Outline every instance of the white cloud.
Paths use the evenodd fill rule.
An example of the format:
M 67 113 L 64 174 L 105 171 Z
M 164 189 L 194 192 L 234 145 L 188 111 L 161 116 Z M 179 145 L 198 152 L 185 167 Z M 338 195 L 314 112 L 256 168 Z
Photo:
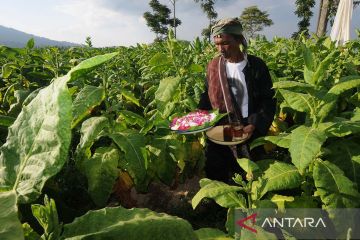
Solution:
M 87 36 L 91 36 L 94 46 L 134 45 L 144 42 L 150 42 L 155 38 L 155 34 L 151 32 L 142 16 L 145 11 L 151 11 L 148 0 L 89 0 L 85 1 L 79 0 L 35 0 L 31 1 L 21 0 L 4 1 L 0 10 L 0 24 L 30 33 L 56 40 L 84 43 Z M 273 26 L 265 28 L 263 32 L 269 39 L 275 35 L 289 37 L 297 28 L 298 19 L 294 14 L 296 0 L 218 0 L 215 5 L 215 9 L 218 13 L 219 18 L 239 16 L 245 7 L 256 5 L 262 10 L 268 11 L 270 17 L 274 22 Z M 176 0 L 176 15 L 183 23 L 177 28 L 177 34 L 180 39 L 191 40 L 200 35 L 203 28 L 207 26 L 208 21 L 199 4 L 191 0 Z M 352 24 L 353 28 L 360 28 L 360 6 L 354 10 Z M 317 20 L 318 6 L 313 9 L 314 14 L 311 20 L 312 24 L 310 29 L 314 32 L 314 25 Z M 172 10 L 169 0 L 159 0 L 161 4 L 165 4 Z M 355 32 L 352 28 L 352 36 L 355 37 Z
M 58 30 L 58 34 L 72 36 L 76 42 L 84 42 L 87 36 L 91 36 L 94 46 L 100 47 L 104 46 L 121 45 L 128 46 L 140 41 L 144 42 L 148 42 L 152 41 L 152 37 L 144 21 L 141 20 L 141 15 L 134 14 L 118 8 L 111 8 L 101 0 L 82 1 L 78 0 L 57 5 L 56 10 L 72 18 L 75 23 L 69 26 L 65 26 Z

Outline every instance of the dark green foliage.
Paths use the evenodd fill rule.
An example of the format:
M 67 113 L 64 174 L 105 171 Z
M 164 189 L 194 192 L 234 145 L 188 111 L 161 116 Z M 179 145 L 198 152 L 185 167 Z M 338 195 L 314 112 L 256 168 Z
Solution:
M 86 46 L 91 47 L 89 48 L 93 47 L 91 37 L 90 36 L 86 37 L 86 38 L 85 42 Z
M 200 5 L 203 11 L 206 15 L 209 21 L 209 23 L 208 27 L 203 29 L 201 34 L 206 38 L 210 41 L 211 33 L 211 28 L 215 22 L 216 19 L 218 15 L 214 8 L 214 3 L 215 5 L 216 0 L 195 0 L 196 3 L 199 3 L 200 1 Z
M 262 31 L 264 27 L 270 26 L 273 25 L 273 21 L 269 18 L 269 14 L 265 11 L 261 11 L 257 6 L 251 6 L 249 7 L 244 9 L 240 17 L 243 27 L 245 33 L 247 37 L 252 38 L 256 37 L 258 32 Z
M 304 32 L 305 36 L 309 36 L 309 32 L 310 20 L 313 15 L 311 8 L 313 8 L 315 4 L 315 0 L 305 0 L 307 1 L 301 0 L 296 0 L 296 2 L 295 3 L 297 8 L 296 9 L 295 14 L 301 19 L 298 23 L 298 28 L 299 28 L 297 32 L 294 32 L 292 36 L 296 38 L 300 33 Z
M 156 34 L 156 38 L 160 40 L 167 36 L 168 30 L 168 26 L 176 27 L 181 24 L 180 20 L 176 18 L 170 18 L 170 15 L 171 11 L 166 5 L 160 4 L 158 0 L 152 0 L 148 3 L 152 9 L 153 13 L 149 12 L 145 12 L 143 15 L 147 23 L 147 26 Z

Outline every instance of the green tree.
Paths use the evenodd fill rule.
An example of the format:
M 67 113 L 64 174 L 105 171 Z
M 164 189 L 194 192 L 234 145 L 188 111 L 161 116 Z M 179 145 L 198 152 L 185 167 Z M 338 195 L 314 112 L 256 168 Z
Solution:
M 257 32 L 258 32 L 262 31 L 264 27 L 270 26 L 273 25 L 273 21 L 269 18 L 269 13 L 268 15 L 267 11 L 263 11 L 259 10 L 257 6 L 251 6 L 247 8 L 245 8 L 240 17 L 241 23 L 242 21 L 244 31 L 247 36 L 247 37 L 252 38 L 258 36 Z
M 208 27 L 203 29 L 202 32 L 202 36 L 206 37 L 210 42 L 211 32 L 211 28 L 213 25 L 218 15 L 214 8 L 214 3 L 215 5 L 216 0 L 193 0 L 197 3 L 201 2 L 200 3 L 200 5 L 203 11 L 206 15 L 209 21 L 209 25 Z
M 175 28 L 182 23 L 181 22 L 178 18 L 170 18 L 170 15 L 171 11 L 166 5 L 160 4 L 158 0 L 150 0 L 149 4 L 153 11 L 153 13 L 149 12 L 145 12 L 143 16 L 147 22 L 147 26 L 156 34 L 156 39 L 162 39 L 167 36 L 168 30 L 168 26 L 171 26 Z
M 305 31 L 305 33 L 308 37 L 309 36 L 309 32 L 310 20 L 313 15 L 313 13 L 311 9 L 313 8 L 315 4 L 315 0 L 296 0 L 295 5 L 296 3 L 296 9 L 295 14 L 301 19 L 298 23 L 298 31 L 293 33 L 292 37 L 296 38 L 300 33 Z
M 92 41 L 90 36 L 87 36 L 85 42 L 86 46 L 91 48 L 92 47 L 93 47 Z

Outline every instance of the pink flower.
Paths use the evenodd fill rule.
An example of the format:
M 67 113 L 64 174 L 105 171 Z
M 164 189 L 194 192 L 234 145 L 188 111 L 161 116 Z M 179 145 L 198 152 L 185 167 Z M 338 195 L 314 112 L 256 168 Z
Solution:
M 170 126 L 172 130 L 181 130 L 183 131 L 188 130 L 193 127 L 196 127 L 201 126 L 208 122 L 211 122 L 216 116 L 216 114 L 212 113 L 207 112 L 209 111 L 203 110 L 197 110 L 199 111 L 192 112 L 182 117 L 175 117 L 171 122 Z

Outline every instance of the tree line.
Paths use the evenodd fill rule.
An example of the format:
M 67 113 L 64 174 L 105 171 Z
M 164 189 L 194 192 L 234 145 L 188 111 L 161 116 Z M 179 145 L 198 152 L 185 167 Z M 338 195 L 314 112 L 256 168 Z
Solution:
M 169 2 L 172 6 L 172 10 L 166 5 L 161 3 L 157 0 L 150 0 L 149 5 L 152 10 L 151 12 L 147 11 L 143 15 L 150 30 L 156 34 L 155 40 L 161 40 L 166 38 L 170 27 L 172 28 L 176 39 L 176 28 L 182 23 L 181 20 L 176 17 L 176 4 L 179 0 L 169 0 Z M 267 11 L 262 11 L 256 6 L 252 6 L 245 8 L 239 17 L 243 25 L 245 35 L 249 38 L 254 38 L 266 27 L 273 25 L 273 21 L 271 20 Z M 291 37 L 296 38 L 301 34 L 309 37 L 309 29 L 311 17 L 313 16 L 313 9 L 315 5 L 315 0 L 296 0 L 295 4 L 296 8 L 294 12 L 299 17 L 298 30 L 293 33 Z M 329 22 L 332 26 L 340 0 L 320 0 L 317 24 L 316 33 L 319 37 L 326 34 L 327 29 Z M 217 0 L 194 0 L 194 2 L 198 3 L 208 20 L 208 25 L 203 28 L 201 35 L 211 41 L 211 28 L 216 22 L 218 15 L 214 6 Z M 353 1 L 355 7 L 360 4 L 360 0 L 356 1 Z

